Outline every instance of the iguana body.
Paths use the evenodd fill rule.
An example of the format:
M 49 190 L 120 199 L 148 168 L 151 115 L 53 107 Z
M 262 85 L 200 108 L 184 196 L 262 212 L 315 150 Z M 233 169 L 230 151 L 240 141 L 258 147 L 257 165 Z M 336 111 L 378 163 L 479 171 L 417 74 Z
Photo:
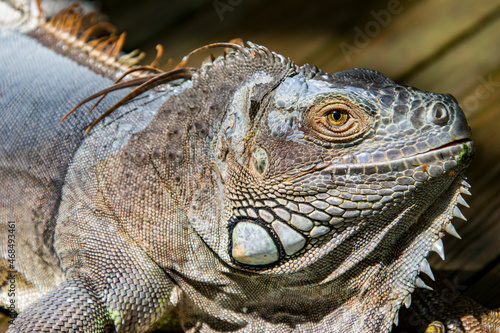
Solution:
M 12 298 L 20 314 L 8 332 L 57 331 L 144 332 L 175 309 L 185 331 L 226 331 L 389 332 L 403 303 L 409 304 L 412 291 L 426 285 L 417 275 L 422 271 L 430 275 L 425 258 L 432 249 L 440 253 L 444 232 L 456 233 L 450 225 L 453 216 L 461 216 L 456 204 L 464 202 L 459 192 L 468 192 L 463 174 L 472 157 L 473 147 L 465 118 L 453 97 L 400 86 L 378 72 L 356 69 L 329 75 L 308 65 L 300 67 L 259 45 L 232 45 L 228 54 L 195 70 L 192 78 L 161 85 L 121 107 L 83 137 L 83 132 L 95 117 L 78 111 L 60 123 L 64 114 L 86 97 L 109 86 L 125 70 L 119 66 L 95 64 L 90 56 L 43 29 L 28 32 L 0 29 L 0 111 L 0 235 L 15 234 L 15 247 L 9 246 L 8 237 L 0 237 L 0 268 L 16 271 L 15 297 L 8 296 L 9 274 L 1 273 L 0 302 L 8 307 Z M 454 332 L 498 331 L 487 310 L 460 299 L 444 310 L 432 295 L 428 304 L 418 301 L 418 310 L 430 309 L 430 319 L 442 320 Z M 111 94 L 93 112 L 108 110 L 120 98 Z M 15 260 L 9 262 L 9 250 L 15 249 Z M 474 322 L 468 328 L 463 320 Z

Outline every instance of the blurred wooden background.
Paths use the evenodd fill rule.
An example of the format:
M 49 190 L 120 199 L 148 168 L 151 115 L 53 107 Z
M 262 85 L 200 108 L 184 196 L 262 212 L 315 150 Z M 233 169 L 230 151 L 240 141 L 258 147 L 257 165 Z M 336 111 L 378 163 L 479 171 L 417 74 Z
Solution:
M 472 208 L 463 210 L 468 222 L 456 220 L 455 225 L 463 240 L 459 241 L 450 236 L 445 237 L 446 260 L 442 261 L 435 253 L 429 256 L 432 267 L 446 276 L 456 288 L 485 305 L 500 308 L 500 75 L 500 0 L 378 0 L 374 1 L 352 0 L 325 1 L 203 0 L 182 1 L 146 0 L 102 0 L 97 6 L 119 30 L 127 32 L 126 50 L 141 49 L 149 56 L 143 62 L 149 63 L 156 55 L 155 47 L 159 42 L 165 47 L 164 58 L 173 58 L 175 63 L 191 50 L 212 42 L 229 40 L 237 37 L 263 45 L 290 58 L 300 65 L 307 62 L 316 65 L 326 71 L 333 72 L 353 67 L 364 67 L 378 70 L 399 83 L 414 86 L 422 90 L 452 94 L 456 97 L 468 117 L 476 147 L 476 157 L 468 173 L 472 196 L 466 199 Z

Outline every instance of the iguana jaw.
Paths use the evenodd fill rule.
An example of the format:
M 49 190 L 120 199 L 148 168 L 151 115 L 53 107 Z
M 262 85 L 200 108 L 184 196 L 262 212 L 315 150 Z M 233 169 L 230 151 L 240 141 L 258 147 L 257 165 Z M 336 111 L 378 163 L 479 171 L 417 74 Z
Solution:
M 321 281 L 308 281 L 313 284 L 317 282 L 317 286 L 327 288 L 337 285 L 338 281 L 345 281 L 346 277 L 360 269 L 364 272 L 360 281 L 352 280 L 349 288 L 345 289 L 346 295 L 358 288 L 357 297 L 350 300 L 355 304 L 354 309 L 363 309 L 362 312 L 370 313 L 374 322 L 380 320 L 381 326 L 377 329 L 381 332 L 389 332 L 393 323 L 398 325 L 399 309 L 403 304 L 408 308 L 411 304 L 411 294 L 417 288 L 429 288 L 419 276 L 421 272 L 434 279 L 432 271 L 426 258 L 430 252 L 435 252 L 444 259 L 444 248 L 441 240 L 447 233 L 459 237 L 452 223 L 453 218 L 465 219 L 459 209 L 459 205 L 468 207 L 462 195 L 470 195 L 469 189 L 470 185 L 464 180 L 463 171 L 470 161 L 473 149 L 472 142 L 466 141 L 467 151 L 465 155 L 455 154 L 456 158 L 463 157 L 463 163 L 455 173 L 449 176 L 455 179 L 450 183 L 444 182 L 441 193 L 423 212 L 411 205 L 398 216 L 380 233 L 365 243 L 369 246 L 366 253 L 360 248 L 358 252 L 352 251 L 349 257 Z M 330 260 L 334 267 L 336 258 L 332 253 L 345 251 L 342 246 L 326 250 L 330 254 L 318 260 L 318 264 Z M 461 145 L 453 145 L 434 150 L 439 154 L 442 150 Z M 398 253 L 397 260 L 393 258 L 394 253 Z M 362 318 L 358 327 L 363 327 Z M 377 240 L 377 246 L 370 246 Z
M 392 174 L 399 174 L 391 186 L 378 191 L 369 190 L 370 186 L 375 185 L 379 181 L 367 182 L 367 192 L 359 192 L 361 200 L 355 198 L 333 199 L 322 200 L 321 193 L 316 201 L 309 201 L 282 199 L 255 200 L 255 205 L 259 205 L 263 208 L 241 209 L 245 204 L 236 199 L 234 211 L 236 218 L 230 222 L 230 232 L 243 233 L 242 237 L 248 234 L 255 234 L 256 239 L 249 240 L 249 246 L 258 247 L 273 246 L 271 242 L 259 244 L 255 242 L 267 239 L 265 233 L 259 233 L 261 227 L 252 225 L 256 222 L 266 229 L 266 218 L 272 218 L 271 213 L 281 220 L 294 226 L 308 228 L 304 230 L 314 239 L 315 228 L 307 227 L 308 220 L 293 220 L 295 210 L 299 213 L 313 215 L 315 211 L 331 214 L 330 220 L 322 223 L 331 232 L 321 238 L 319 243 L 314 242 L 297 251 L 289 259 L 292 263 L 286 267 L 288 271 L 294 271 L 310 265 L 328 253 L 337 251 L 344 241 L 357 233 L 363 232 L 363 226 L 375 223 L 381 211 L 388 218 L 405 207 L 409 206 L 413 200 L 422 196 L 420 205 L 411 211 L 414 216 L 420 216 L 433 201 L 433 197 L 425 194 L 429 186 L 435 186 L 436 181 L 444 191 L 461 173 L 471 160 L 473 149 L 473 142 L 467 139 L 460 139 L 439 147 L 430 149 L 426 152 L 399 159 L 373 163 L 336 163 L 324 164 L 307 172 L 288 178 L 286 182 L 298 187 L 311 178 L 331 177 L 342 184 L 335 189 L 326 191 L 325 195 L 339 196 L 346 185 L 364 179 L 385 177 L 385 173 Z M 331 276 L 340 274 L 364 259 L 363 253 L 356 255 L 352 252 L 347 266 L 341 264 L 345 258 L 338 257 L 331 267 L 339 266 Z M 267 268 L 266 262 L 279 260 L 276 253 L 273 257 L 267 257 L 264 250 L 263 264 L 254 265 L 252 261 L 246 262 L 244 258 L 240 263 L 247 263 L 252 266 L 242 265 L 246 268 L 263 270 Z M 244 230 L 232 229 L 244 220 L 249 220 Z M 279 266 L 266 272 L 270 274 L 278 273 L 283 270 Z M 240 248 L 233 248 L 233 255 L 239 255 Z M 371 245 L 375 246 L 377 242 L 373 241 Z M 368 252 L 365 246 L 362 251 Z M 280 240 L 274 240 L 278 245 Z M 350 205 L 357 204 L 357 208 Z M 325 202 L 326 207 L 320 202 Z M 284 213 L 285 208 L 289 213 Z
M 382 296 L 391 300 L 380 311 L 384 318 L 386 331 L 390 331 L 392 324 L 398 325 L 400 307 L 404 304 L 406 308 L 410 308 L 412 301 L 411 295 L 416 288 L 422 288 L 432 290 L 419 276 L 421 272 L 434 281 L 434 276 L 426 258 L 430 252 L 436 252 L 444 261 L 445 253 L 442 238 L 447 234 L 460 238 L 452 222 L 455 217 L 462 220 L 466 220 L 460 210 L 460 206 L 469 207 L 462 195 L 470 195 L 469 189 L 470 185 L 466 182 L 466 177 L 462 174 L 453 181 L 448 190 L 445 189 L 435 202 L 420 216 L 414 228 L 409 231 L 419 233 L 401 255 L 401 263 L 387 268 L 388 272 L 393 269 L 396 273 L 396 277 L 392 277 L 392 291 L 390 296 Z M 472 147 L 468 146 L 470 152 Z

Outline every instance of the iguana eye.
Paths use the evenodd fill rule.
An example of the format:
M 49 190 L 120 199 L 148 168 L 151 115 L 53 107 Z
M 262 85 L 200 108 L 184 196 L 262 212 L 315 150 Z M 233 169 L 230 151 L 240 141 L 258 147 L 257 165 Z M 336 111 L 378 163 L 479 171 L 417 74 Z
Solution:
M 342 110 L 335 109 L 332 112 L 327 114 L 327 121 L 333 126 L 338 127 L 336 126 L 341 126 L 347 122 L 349 117 L 347 113 Z
M 344 142 L 352 140 L 358 137 L 368 130 L 371 122 L 367 113 L 357 106 L 347 101 L 339 100 L 335 100 L 330 103 L 314 108 L 310 111 L 312 128 L 315 130 L 315 134 L 331 142 Z
M 333 103 L 325 106 L 318 111 L 315 117 L 317 128 L 318 129 L 325 134 L 330 133 L 335 133 L 335 136 L 348 131 L 352 129 L 352 127 L 355 123 L 355 119 L 353 117 L 351 108 L 347 105 L 342 103 Z

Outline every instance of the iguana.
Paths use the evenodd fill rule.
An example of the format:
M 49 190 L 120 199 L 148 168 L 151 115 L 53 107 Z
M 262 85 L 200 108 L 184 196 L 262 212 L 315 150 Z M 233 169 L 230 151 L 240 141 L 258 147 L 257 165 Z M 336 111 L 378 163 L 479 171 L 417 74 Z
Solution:
M 92 39 L 93 31 L 110 26 L 94 23 L 72 6 L 48 22 L 33 18 L 34 5 L 19 28 L 1 27 L 0 40 L 0 302 L 9 310 L 20 312 L 7 332 L 146 332 L 163 320 L 177 316 L 186 332 L 388 332 L 398 320 L 398 312 L 403 304 L 415 312 L 427 332 L 499 332 L 498 311 L 491 311 L 430 281 L 434 278 L 426 258 L 432 250 L 444 257 L 442 238 L 446 232 L 458 236 L 450 220 L 463 217 L 457 205 L 467 205 L 461 194 L 470 194 L 464 173 L 474 153 L 466 118 L 453 96 L 425 92 L 398 84 L 376 71 L 354 68 L 330 75 L 308 64 L 300 66 L 258 44 L 220 43 L 208 46 L 225 46 L 226 53 L 197 67 L 187 67 L 187 57 L 178 67 L 165 72 L 151 66 L 131 67 L 131 55 L 118 58 L 123 38 L 115 35 Z M 109 93 L 90 115 L 76 111 L 59 121 L 72 108 Z

